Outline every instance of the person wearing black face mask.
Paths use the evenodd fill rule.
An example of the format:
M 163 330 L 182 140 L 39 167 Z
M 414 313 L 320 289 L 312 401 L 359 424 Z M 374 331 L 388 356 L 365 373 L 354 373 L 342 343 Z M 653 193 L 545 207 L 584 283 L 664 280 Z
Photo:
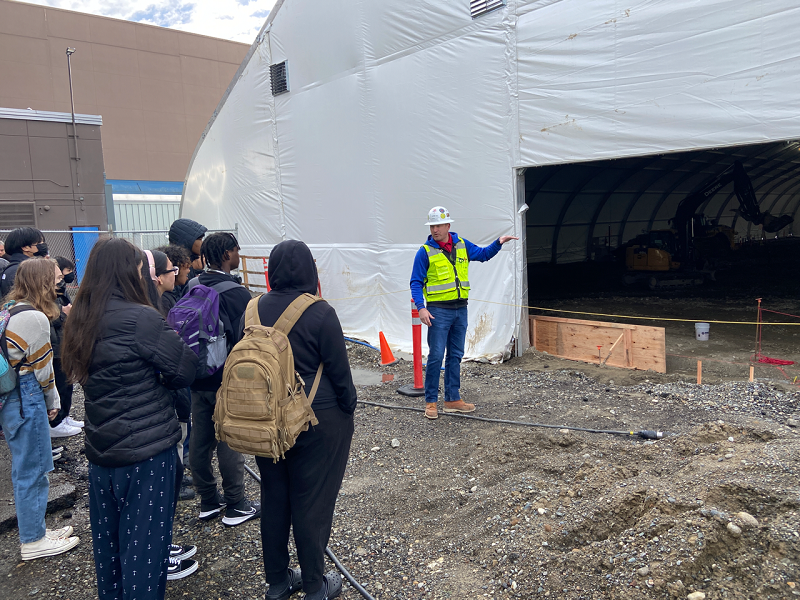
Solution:
M 12 230 L 8 235 L 5 241 L 6 260 L 10 263 L 0 272 L 0 297 L 5 297 L 10 291 L 13 286 L 15 275 L 20 263 L 34 256 L 47 256 L 48 250 L 43 233 L 38 229 L 30 227 L 23 227 Z
M 68 437 L 79 434 L 84 425 L 83 421 L 74 420 L 70 415 L 74 387 L 68 380 L 61 367 L 61 341 L 63 333 L 63 328 L 72 305 L 67 292 L 67 284 L 75 281 L 75 265 L 70 259 L 60 256 L 55 259 L 61 272 L 63 279 L 56 284 L 57 301 L 61 309 L 60 316 L 51 322 L 51 344 L 53 351 L 53 365 L 55 377 L 55 384 L 61 398 L 61 407 L 55 419 L 50 422 L 51 427 L 50 432 L 51 438 Z

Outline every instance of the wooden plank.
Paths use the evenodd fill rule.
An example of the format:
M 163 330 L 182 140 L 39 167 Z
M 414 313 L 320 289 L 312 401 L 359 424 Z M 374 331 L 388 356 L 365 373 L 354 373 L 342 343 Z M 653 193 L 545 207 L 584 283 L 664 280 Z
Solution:
M 535 328 L 536 336 L 534 345 L 536 349 L 553 354 L 557 354 L 557 325 L 554 323 L 543 322 L 541 323 L 537 323 Z
M 666 373 L 665 334 L 664 328 L 605 322 L 534 316 L 531 320 L 531 341 L 534 348 L 563 358 L 597 364 L 603 362 L 610 366 L 625 368 L 657 371 L 662 373 Z M 622 351 L 612 352 L 615 344 L 620 338 L 622 332 Z M 602 355 L 607 355 L 606 361 L 601 360 Z M 599 354 L 597 346 L 601 346 Z
M 608 353 L 606 357 L 600 364 L 602 366 L 607 362 L 618 343 L 622 340 L 625 334 L 624 332 L 623 332 L 612 345 L 610 349 L 609 348 Z
M 534 316 L 530 318 L 540 321 L 554 322 L 559 323 L 580 324 L 592 326 L 599 326 L 623 329 L 635 329 L 641 326 L 622 323 L 606 322 L 582 320 L 544 316 Z
M 249 271 L 247 269 L 247 256 L 239 256 L 242 260 L 242 267 L 241 271 L 243 275 L 243 284 L 245 287 L 249 287 L 248 275 Z
M 629 368 L 633 366 L 633 344 L 632 339 L 631 330 L 627 330 L 623 332 L 624 340 L 624 366 Z

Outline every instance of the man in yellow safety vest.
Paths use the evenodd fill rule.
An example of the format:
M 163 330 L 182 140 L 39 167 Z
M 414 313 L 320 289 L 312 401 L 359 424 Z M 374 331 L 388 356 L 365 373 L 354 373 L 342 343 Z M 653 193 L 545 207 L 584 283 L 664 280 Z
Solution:
M 429 348 L 425 378 L 426 418 L 438 419 L 437 405 L 441 365 L 446 353 L 444 384 L 444 412 L 470 413 L 475 410 L 475 405 L 464 402 L 460 394 L 460 362 L 464 353 L 468 317 L 467 308 L 470 286 L 468 273 L 470 261 L 488 261 L 498 253 L 504 243 L 519 238 L 511 236 L 502 236 L 486 247 L 479 247 L 451 232 L 450 227 L 453 222 L 448 211 L 444 207 L 436 206 L 429 211 L 427 224 L 431 234 L 415 256 L 410 283 L 413 300 L 419 312 L 420 321 L 428 327 L 427 341 Z

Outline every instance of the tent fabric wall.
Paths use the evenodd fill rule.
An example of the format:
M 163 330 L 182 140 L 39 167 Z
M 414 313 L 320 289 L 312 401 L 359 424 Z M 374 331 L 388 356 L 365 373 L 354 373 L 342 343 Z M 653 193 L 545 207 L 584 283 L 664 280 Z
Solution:
M 181 214 L 218 229 L 238 223 L 245 254 L 268 254 L 273 245 L 286 238 L 300 238 L 310 245 L 318 262 L 324 295 L 331 299 L 348 334 L 375 342 L 379 330 L 399 349 L 411 348 L 408 281 L 414 253 L 426 237 L 425 217 L 431 205 L 447 205 L 456 220 L 452 230 L 483 246 L 503 234 L 521 234 L 525 224 L 518 214 L 517 168 L 639 156 L 646 167 L 646 155 L 800 138 L 800 120 L 791 99 L 800 87 L 800 63 L 793 33 L 800 24 L 800 11 L 791 0 L 751 1 L 639 0 L 623 5 L 611 0 L 508 0 L 505 7 L 472 20 L 468 0 L 351 2 L 347 0 L 284 0 L 276 5 L 196 150 L 185 185 Z M 548 183 L 552 201 L 539 201 L 525 217 L 539 234 L 528 243 L 549 257 L 584 260 L 596 225 L 612 219 L 652 220 L 640 197 L 651 203 L 658 192 L 639 193 L 654 173 L 597 175 L 578 181 L 567 176 Z M 513 306 L 525 303 L 524 247 L 511 243 L 490 263 L 471 267 L 472 292 L 467 356 L 499 358 L 519 334 L 523 312 Z M 286 60 L 290 92 L 272 97 L 269 83 L 269 65 Z M 609 197 L 601 182 L 618 184 L 617 192 Z

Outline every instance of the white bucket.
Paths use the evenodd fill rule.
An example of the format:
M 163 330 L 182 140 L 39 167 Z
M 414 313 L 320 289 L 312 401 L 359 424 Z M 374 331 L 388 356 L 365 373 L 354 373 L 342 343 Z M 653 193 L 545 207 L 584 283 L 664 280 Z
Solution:
M 709 333 L 710 327 L 709 323 L 695 323 L 696 339 L 702 341 L 709 341 Z

